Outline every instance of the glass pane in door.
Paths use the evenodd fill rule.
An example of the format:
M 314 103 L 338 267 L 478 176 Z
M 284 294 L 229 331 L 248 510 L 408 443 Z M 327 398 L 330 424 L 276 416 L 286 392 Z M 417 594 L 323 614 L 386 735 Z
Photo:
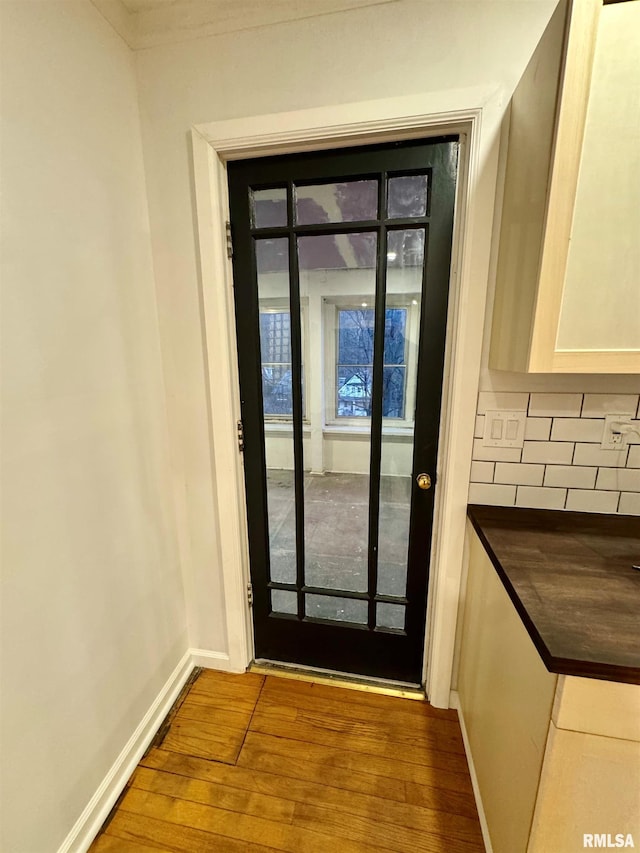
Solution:
M 378 552 L 378 594 L 403 597 L 406 592 L 412 477 L 417 370 L 425 231 L 421 228 L 390 231 L 388 235 L 384 377 Z M 386 627 L 404 627 L 388 623 L 388 613 L 394 612 L 395 605 L 384 608 L 378 605 L 378 625 Z M 388 624 L 380 622 L 382 612 Z
M 301 307 L 309 312 L 308 403 L 307 418 L 310 438 L 305 447 L 304 529 L 305 533 L 305 582 L 308 587 L 366 592 L 368 581 L 368 548 L 370 439 L 377 236 L 373 233 L 303 236 L 298 239 Z M 306 613 L 344 621 L 361 621 L 363 602 L 347 603 L 346 608 L 334 608 L 336 616 L 328 617 L 330 600 L 315 600 L 312 609 L 308 594 Z
M 267 487 L 267 500 L 270 550 L 270 580 L 283 583 L 294 583 L 296 578 L 296 541 L 292 407 L 291 334 L 289 295 L 288 238 L 255 240 L 259 309 L 259 322 Z M 275 596 L 272 609 L 278 609 Z
M 367 601 L 363 600 L 332 596 L 308 594 L 306 598 L 306 617 L 361 624 L 367 624 L 368 606 Z
M 295 205 L 296 221 L 299 225 L 373 220 L 377 219 L 378 195 L 378 182 L 376 179 L 312 185 L 298 185 L 295 190 Z
M 297 592 L 288 590 L 273 589 L 271 592 L 271 607 L 273 612 L 283 614 L 296 615 L 298 607 L 297 598 Z
M 286 187 L 251 191 L 252 224 L 255 229 L 283 226 L 287 225 L 287 194 Z
M 388 181 L 388 218 L 410 218 L 426 215 L 428 204 L 428 175 L 407 175 L 405 176 L 391 177 Z

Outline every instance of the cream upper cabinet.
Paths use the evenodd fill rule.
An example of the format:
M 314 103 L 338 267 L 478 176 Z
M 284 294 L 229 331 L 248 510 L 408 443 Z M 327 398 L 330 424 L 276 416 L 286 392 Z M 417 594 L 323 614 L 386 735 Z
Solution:
M 602 0 L 576 0 L 559 4 L 513 96 L 510 115 L 490 357 L 490 367 L 503 370 L 551 373 L 640 373 L 640 2 L 626 2 L 602 6 Z

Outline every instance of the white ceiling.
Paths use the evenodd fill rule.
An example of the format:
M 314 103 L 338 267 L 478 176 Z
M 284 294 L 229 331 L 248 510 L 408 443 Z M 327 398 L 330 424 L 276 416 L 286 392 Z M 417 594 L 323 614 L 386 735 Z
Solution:
M 296 18 L 301 11 L 320 15 L 327 12 L 339 11 L 342 6 L 346 9 L 356 6 L 376 5 L 385 0 L 336 0 L 292 0 L 250 0 L 205 0 L 212 13 L 219 12 L 227 13 L 232 8 L 238 13 L 246 12 L 253 13 L 265 6 L 278 7 L 283 12 L 288 9 Z M 177 10 L 193 4 L 192 0 L 120 0 L 129 13 L 142 13 L 169 9 L 175 6 Z
M 91 0 L 132 48 L 136 49 L 236 31 L 365 7 L 399 2 L 399 0 Z
M 366 7 L 402 2 L 400 0 L 91 0 L 132 48 L 137 49 L 237 31 Z M 464 3 L 518 5 L 523 3 L 554 4 L 558 0 L 418 0 L 424 3 Z
M 131 13 L 145 12 L 154 10 L 163 9 L 173 6 L 180 6 L 190 2 L 190 0 L 120 0 L 126 9 Z M 211 7 L 227 7 L 231 5 L 241 8 L 243 4 L 242 0 L 235 0 L 231 3 L 227 0 L 206 0 Z M 315 8 L 316 14 L 321 14 L 327 10 L 322 8 L 322 0 L 311 0 L 309 5 Z M 544 2 L 544 0 L 502 0 L 502 2 Z M 295 0 L 289 4 L 294 8 L 301 5 L 300 0 Z M 368 2 L 362 2 L 362 5 L 374 4 L 381 0 L 368 0 Z M 345 1 L 344 8 L 350 8 L 353 4 Z M 331 3 L 331 11 L 341 4 Z M 261 0 L 265 5 L 275 0 Z M 486 2 L 486 0 L 475 0 L 475 2 Z M 255 3 L 248 4 L 244 4 L 254 6 Z

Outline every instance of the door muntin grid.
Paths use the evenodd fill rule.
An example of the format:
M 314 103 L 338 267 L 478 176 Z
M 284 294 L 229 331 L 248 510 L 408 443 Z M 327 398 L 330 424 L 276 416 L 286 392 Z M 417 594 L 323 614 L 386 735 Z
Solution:
M 396 176 L 382 172 L 373 179 L 298 187 L 295 182 L 272 191 L 249 187 L 252 203 L 260 306 L 280 300 L 290 334 L 285 351 L 301 354 L 297 370 L 287 362 L 287 405 L 282 411 L 291 413 L 293 471 L 276 470 L 265 460 L 270 538 L 270 616 L 336 622 L 378 630 L 404 632 L 410 503 L 411 456 L 404 449 L 403 460 L 393 458 L 394 442 L 383 437 L 383 421 L 404 416 L 407 392 L 407 348 L 418 343 L 406 340 L 408 304 L 420 306 L 425 247 L 428 176 L 424 174 Z M 331 276 L 339 280 L 343 296 L 353 304 L 347 315 L 351 328 L 323 329 L 323 335 L 336 337 L 336 395 L 351 399 L 364 413 L 373 441 L 369 441 L 370 474 L 351 476 L 368 480 L 365 501 L 350 493 L 342 500 L 314 501 L 314 490 L 321 492 L 331 481 L 315 482 L 305 461 L 304 441 L 299 438 L 296 458 L 296 419 L 293 413 L 296 395 L 292 382 L 292 373 L 297 372 L 301 398 L 303 305 L 318 297 L 324 300 L 335 291 L 321 292 Z M 263 354 L 263 410 L 266 419 L 279 401 L 264 376 L 282 386 L 282 379 Z M 283 197 L 286 193 L 288 257 L 281 251 L 287 237 L 259 240 L 260 231 L 283 224 Z M 360 208 L 370 218 L 376 210 L 389 212 L 375 220 L 376 231 L 361 231 L 357 213 Z M 267 262 L 267 271 L 259 249 L 273 245 L 281 247 Z M 281 504 L 284 492 L 295 494 L 284 519 Z M 414 227 L 401 229 L 396 222 L 405 211 Z M 382 463 L 402 479 L 396 483 L 382 474 Z M 297 234 L 298 225 L 316 225 L 313 234 Z M 311 353 L 310 359 L 322 364 L 323 353 Z M 398 294 L 403 294 L 407 306 L 398 307 Z M 393 292 L 387 293 L 387 279 L 393 280 Z M 355 225 L 357 230 L 344 230 L 344 222 Z M 266 197 L 263 208 L 255 207 L 260 198 Z M 381 490 L 383 478 L 392 481 Z M 294 311 L 300 322 L 290 322 Z M 335 316 L 345 317 L 346 308 Z M 294 593 L 298 604 L 294 613 Z

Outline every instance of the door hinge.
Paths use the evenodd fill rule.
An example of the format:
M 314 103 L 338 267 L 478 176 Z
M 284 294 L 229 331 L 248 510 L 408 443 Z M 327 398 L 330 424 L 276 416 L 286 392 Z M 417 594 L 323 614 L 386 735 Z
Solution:
M 242 420 L 237 420 L 237 436 L 238 448 L 239 452 L 244 452 L 245 448 L 244 435 L 244 429 Z
M 231 223 L 227 221 L 225 224 L 226 238 L 227 257 L 231 259 L 233 256 L 233 243 Z
M 248 583 L 247 586 L 247 597 L 248 605 L 249 607 L 253 607 L 253 592 L 252 583 Z

